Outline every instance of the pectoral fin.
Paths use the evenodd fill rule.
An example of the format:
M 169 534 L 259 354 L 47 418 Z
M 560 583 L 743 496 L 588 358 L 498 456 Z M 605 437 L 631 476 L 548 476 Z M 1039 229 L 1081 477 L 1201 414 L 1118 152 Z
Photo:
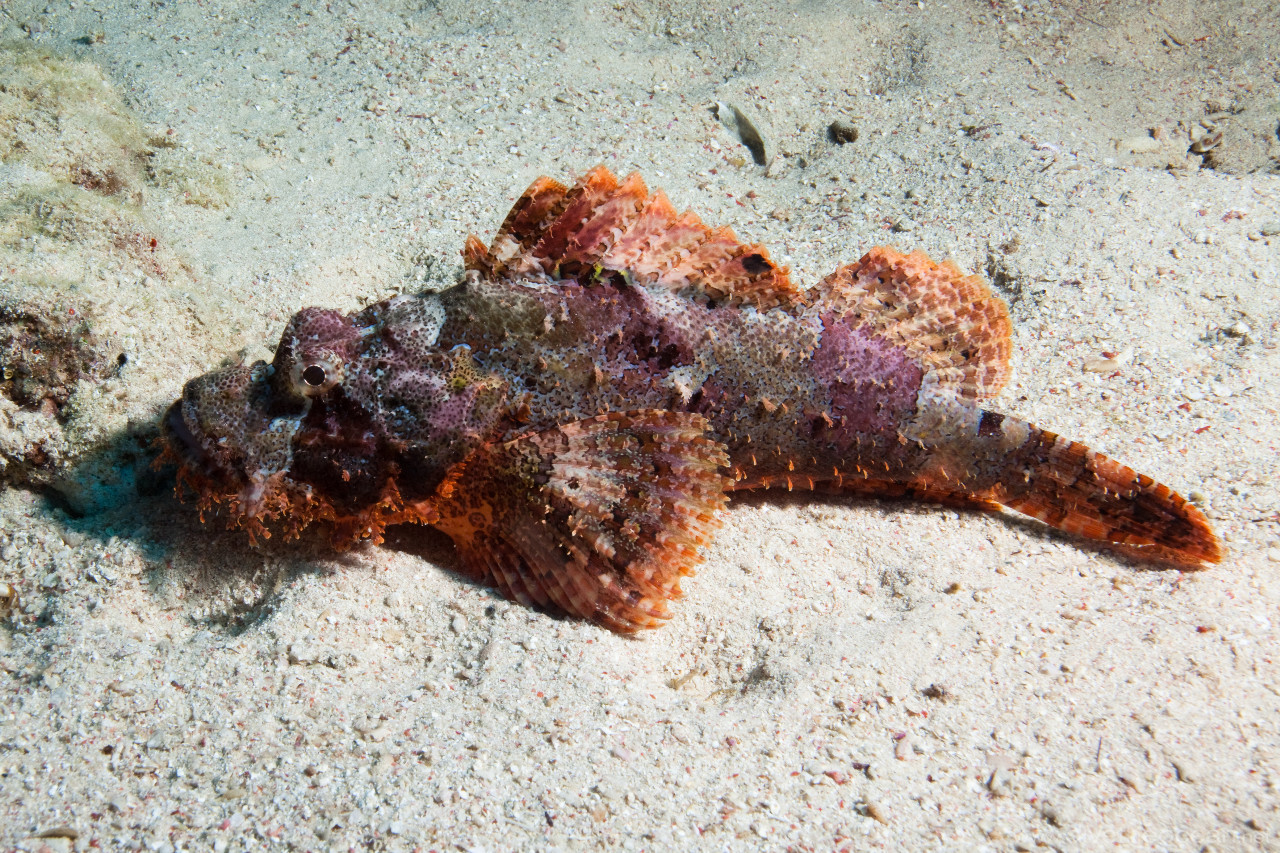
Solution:
M 657 410 L 608 414 L 551 428 L 503 443 L 484 446 L 456 466 L 441 485 L 434 501 L 439 516 L 433 523 L 451 536 L 468 568 L 510 598 L 531 605 L 596 621 L 616 631 L 627 633 L 657 625 L 670 616 L 668 602 L 680 595 L 679 579 L 702 561 L 699 550 L 717 530 L 729 480 L 720 470 L 728 463 L 724 446 L 705 435 L 706 421 L 698 415 Z

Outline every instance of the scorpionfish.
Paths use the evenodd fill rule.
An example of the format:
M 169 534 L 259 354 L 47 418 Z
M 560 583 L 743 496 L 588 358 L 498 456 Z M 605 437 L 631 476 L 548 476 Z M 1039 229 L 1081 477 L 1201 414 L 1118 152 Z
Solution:
M 1221 560 L 1220 545 L 1203 514 L 1171 489 L 1071 440 L 983 407 L 1010 375 L 1011 325 L 1006 306 L 977 276 L 965 276 L 953 265 L 880 247 L 802 291 L 761 245 L 743 245 L 729 228 L 710 228 L 632 175 L 623 181 L 601 166 L 570 187 L 541 177 L 518 199 L 489 248 L 470 236 L 463 252 L 466 272 L 452 288 L 384 300 L 354 313 L 306 307 L 289 320 L 272 361 L 217 370 L 189 381 L 164 420 L 164 459 L 178 464 L 178 486 L 253 536 L 325 522 L 337 547 L 380 540 L 386 526 L 410 521 L 437 526 L 453 539 L 465 570 L 522 604 L 589 619 L 622 633 L 662 624 L 717 528 L 728 491 L 779 487 L 916 498 L 981 508 L 1007 507 L 1073 534 L 1192 568 Z

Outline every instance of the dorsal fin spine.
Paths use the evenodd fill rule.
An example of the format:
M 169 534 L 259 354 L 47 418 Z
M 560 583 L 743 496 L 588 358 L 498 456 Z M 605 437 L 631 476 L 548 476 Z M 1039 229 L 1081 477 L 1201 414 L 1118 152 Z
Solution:
M 658 285 L 735 304 L 750 303 L 762 309 L 803 304 L 804 296 L 791 282 L 786 268 L 775 265 L 762 245 L 743 246 L 729 228 L 710 229 L 692 211 L 678 215 L 664 192 L 651 194 L 637 173 L 620 182 L 607 168 L 595 167 L 569 190 L 545 177 L 534 182 L 513 207 L 486 254 L 469 243 L 463 254 L 469 268 L 491 278 L 545 275 L 555 271 L 567 278 L 599 268 L 625 273 L 639 284 Z

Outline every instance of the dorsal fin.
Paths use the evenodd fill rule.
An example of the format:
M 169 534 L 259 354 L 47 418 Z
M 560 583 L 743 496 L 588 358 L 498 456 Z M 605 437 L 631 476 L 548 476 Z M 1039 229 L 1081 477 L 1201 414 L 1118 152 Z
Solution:
M 776 265 L 761 244 L 743 245 L 729 228 L 710 229 L 693 213 L 678 215 L 662 191 L 650 195 L 644 182 L 635 172 L 621 182 L 606 168 L 599 165 L 569 189 L 545 177 L 535 181 L 516 202 L 487 251 L 476 237 L 469 237 L 463 253 L 467 268 L 494 279 L 542 274 L 564 279 L 591 276 L 604 269 L 626 273 L 637 284 L 658 284 L 675 291 L 688 291 L 731 304 L 751 304 L 761 309 L 803 302 L 802 293 L 791 283 L 787 268 Z
M 880 336 L 901 347 L 926 369 L 926 381 L 939 396 L 978 400 L 994 397 L 1008 380 L 1012 329 L 1005 303 L 991 292 L 980 276 L 965 276 L 950 262 L 938 264 L 919 251 L 905 256 L 888 247 L 875 247 L 859 261 L 832 272 L 817 288 L 827 306 L 843 316 L 857 317 L 857 324 L 869 326 Z
M 535 180 L 515 203 L 505 219 L 490 248 L 486 250 L 480 240 L 473 235 L 469 236 L 463 253 L 466 267 L 490 276 L 508 273 L 518 259 L 527 256 L 549 224 L 561 213 L 568 188 L 558 182 L 544 176 Z

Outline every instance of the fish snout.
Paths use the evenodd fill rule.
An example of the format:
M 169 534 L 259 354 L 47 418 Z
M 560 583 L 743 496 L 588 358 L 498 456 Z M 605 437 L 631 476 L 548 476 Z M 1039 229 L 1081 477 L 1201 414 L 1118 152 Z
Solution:
M 211 372 L 190 380 L 185 384 L 182 396 L 169 407 L 163 421 L 162 432 L 170 453 L 184 467 L 207 476 L 235 479 L 237 451 L 251 435 L 256 418 L 252 402 L 256 371 L 253 367 L 240 366 Z

